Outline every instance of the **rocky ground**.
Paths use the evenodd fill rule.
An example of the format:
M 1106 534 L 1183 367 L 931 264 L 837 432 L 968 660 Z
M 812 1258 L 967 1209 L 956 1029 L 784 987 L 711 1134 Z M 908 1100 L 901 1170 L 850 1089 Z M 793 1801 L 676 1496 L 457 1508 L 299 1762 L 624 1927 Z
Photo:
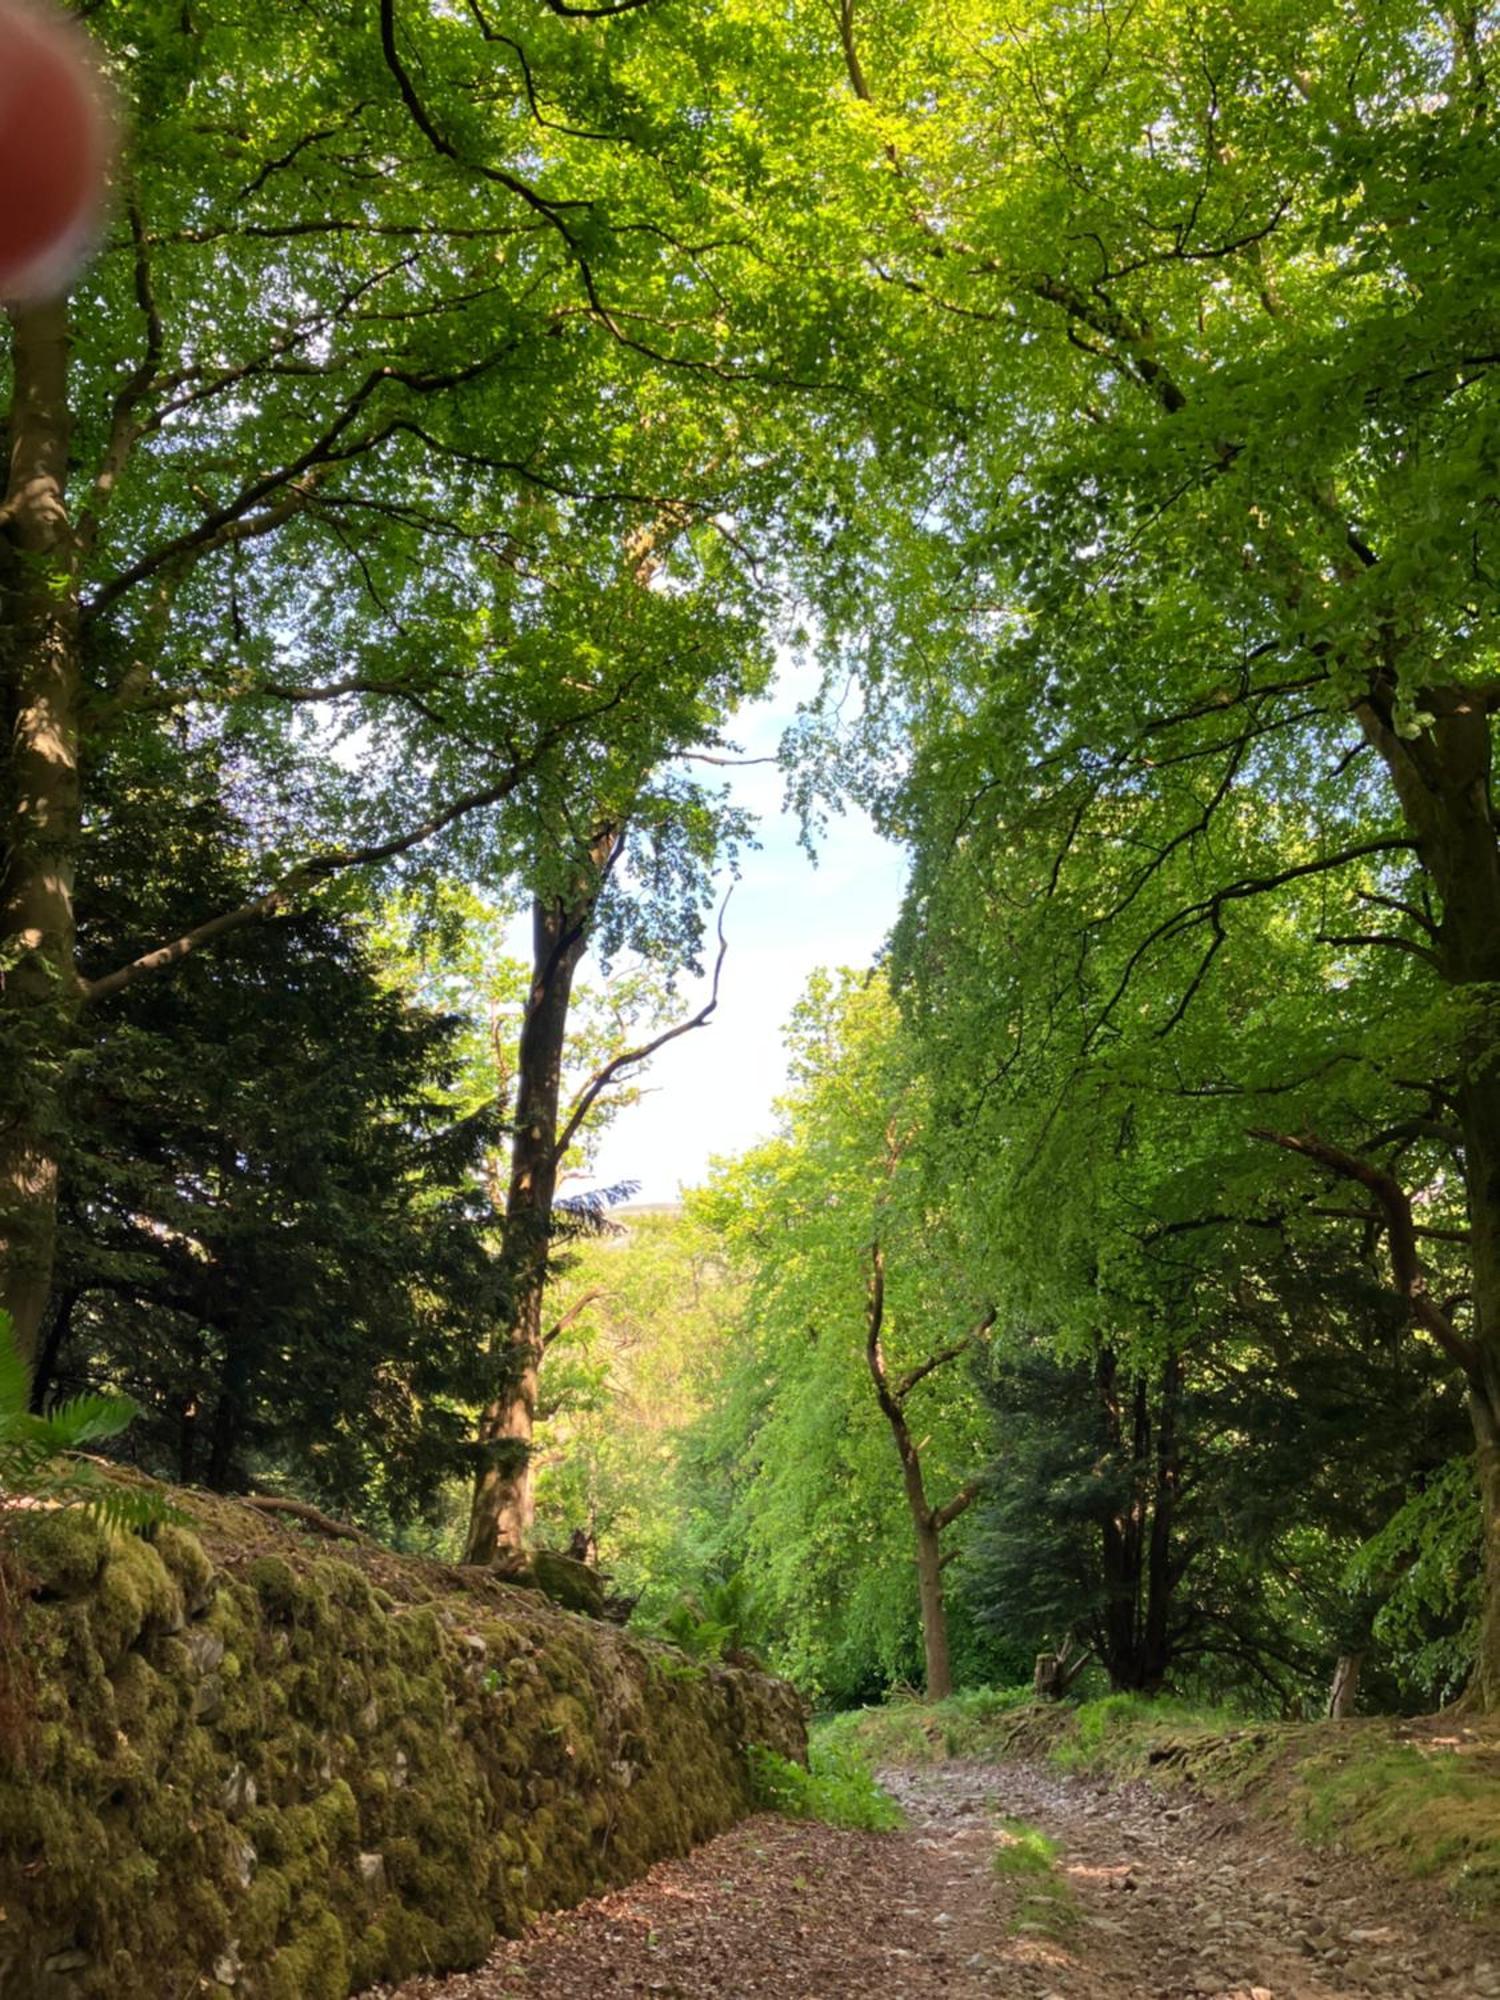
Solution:
M 1336 1858 L 1290 1846 L 1223 1806 L 1137 1787 L 1110 1788 L 1034 1766 L 951 1763 L 888 1776 L 909 1817 L 898 1834 L 855 1834 L 761 1815 L 626 1889 L 544 1922 L 471 1974 L 411 1981 L 383 2000 L 592 2000 L 592 1996 L 659 1996 L 679 2000 L 1077 2000 L 1500 2000 L 1500 1937 L 1465 1924 L 1442 1899 Z M 996 1871 L 1006 1820 L 1039 1828 L 1057 1844 L 1055 1867 L 1036 1874 Z

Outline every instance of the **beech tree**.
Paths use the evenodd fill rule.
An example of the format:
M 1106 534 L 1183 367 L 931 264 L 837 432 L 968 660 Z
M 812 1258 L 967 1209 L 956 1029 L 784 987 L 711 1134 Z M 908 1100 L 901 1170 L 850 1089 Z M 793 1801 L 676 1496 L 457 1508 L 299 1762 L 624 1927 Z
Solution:
M 479 1459 L 463 1558 L 469 1563 L 490 1563 L 502 1551 L 515 1556 L 525 1550 L 535 1516 L 535 1474 L 532 1447 L 543 1361 L 550 1345 L 576 1316 L 576 1301 L 547 1329 L 545 1312 L 559 1214 L 558 1191 L 563 1165 L 612 1087 L 634 1081 L 656 1051 L 681 1034 L 708 1025 L 716 1008 L 725 947 L 721 931 L 709 998 L 694 1012 L 642 1040 L 614 1049 L 592 1071 L 578 1078 L 570 1101 L 564 1101 L 565 1063 L 573 988 L 579 964 L 597 937 L 612 874 L 628 847 L 630 830 L 623 818 L 599 823 L 586 852 L 576 857 L 572 880 L 534 896 L 532 906 L 533 957 L 515 1053 L 510 1153 L 498 1255 L 505 1314 L 489 1341 L 491 1382 L 478 1426 Z M 648 802 L 638 797 L 631 808 L 642 815 Z
M 944 1590 L 987 1453 L 981 1398 L 969 1360 L 992 1318 L 971 1277 L 962 1204 L 942 1177 L 911 1052 L 882 981 L 848 974 L 816 978 L 792 1023 L 793 1080 L 779 1137 L 722 1168 L 694 1202 L 694 1214 L 719 1232 L 747 1283 L 742 1337 L 728 1361 L 720 1399 L 736 1441 L 745 1568 L 774 1614 L 786 1652 L 799 1671 L 826 1684 L 847 1673 L 841 1692 L 860 1691 L 850 1661 L 878 1662 L 891 1677 L 905 1670 L 907 1639 L 916 1638 L 932 1697 L 951 1691 L 953 1677 Z M 891 1575 L 911 1577 L 908 1587 L 892 1592 Z
M 1384 964 L 1392 1004 L 1361 1008 L 1365 1045 L 1341 1058 L 1452 1128 L 1469 1232 L 1467 1298 L 1440 1320 L 1387 1190 L 1368 1180 L 1351 1205 L 1375 1215 L 1414 1328 L 1441 1345 L 1465 1381 L 1486 1501 L 1489 1589 L 1475 1699 L 1500 1702 L 1500 1070 L 1493 1059 L 1500 888 L 1491 770 L 1496 684 L 1494 238 L 1489 190 L 1493 24 L 1482 10 L 1399 4 L 1360 19 L 1318 1 L 1185 9 L 1164 1 L 1125 11 L 1022 8 L 996 36 L 977 10 L 842 9 L 840 43 L 851 107 L 885 166 L 871 181 L 867 236 L 904 314 L 920 314 L 962 425 L 932 431 L 928 474 L 879 519 L 877 600 L 845 640 L 872 689 L 865 795 L 918 849 L 909 921 L 948 971 L 957 957 L 938 917 L 989 867 L 996 948 L 1046 936 L 1057 993 L 1072 992 L 1084 1058 L 1148 1020 L 1170 1065 L 1173 1035 L 1238 960 L 1273 938 L 1263 980 L 1301 922 L 1323 941 L 1323 967 L 1281 1057 L 1282 1083 L 1308 1081 L 1340 1035 L 1345 993 L 1361 956 Z M 1241 1101 L 1241 1124 L 1279 1133 L 1325 1172 L 1359 1181 L 1347 1164 L 1384 1125 L 1326 1092 L 1317 1126 L 1272 1122 Z M 1034 834 L 1051 845 L 1023 896 L 1059 906 L 1049 918 L 1013 901 L 1000 861 Z M 1015 1053 L 992 1037 L 992 1071 Z
M 50 1285 L 68 1053 L 80 1014 L 353 872 L 441 864 L 502 880 L 527 844 L 528 788 L 603 754 L 617 722 L 757 590 L 740 530 L 783 477 L 763 435 L 779 385 L 816 384 L 828 343 L 746 219 L 745 186 L 766 170 L 765 135 L 695 114 L 744 53 L 745 31 L 705 10 L 605 9 L 598 14 L 535 1 L 503 28 L 486 12 L 358 4 L 248 16 L 212 1 L 175 11 L 133 1 L 90 15 L 129 122 L 110 239 L 69 299 L 12 311 L 5 353 L 7 470 L 0 533 L 0 970 L 0 1299 L 30 1350 Z M 74 894 L 93 773 L 105 753 L 147 772 L 167 728 L 236 746 L 245 812 L 263 843 L 251 893 L 230 909 L 183 903 L 169 931 L 128 960 L 83 975 L 75 951 Z M 678 525 L 648 630 L 634 607 L 628 658 L 613 644 L 621 546 L 667 514 Z

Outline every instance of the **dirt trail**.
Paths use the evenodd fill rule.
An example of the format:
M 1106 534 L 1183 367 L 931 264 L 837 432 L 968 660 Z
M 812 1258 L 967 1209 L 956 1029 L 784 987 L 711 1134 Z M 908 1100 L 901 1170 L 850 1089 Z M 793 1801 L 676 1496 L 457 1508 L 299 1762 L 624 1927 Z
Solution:
M 388 2000 L 593 2000 L 593 1996 L 662 1996 L 671 2000 L 1127 2000 L 1500 2000 L 1500 1939 L 1463 1924 L 1441 1898 L 1282 1842 L 1224 1807 L 1135 1787 L 1109 1789 L 1032 1766 L 950 1764 L 888 1775 L 910 1821 L 897 1835 L 861 1835 L 761 1815 L 629 1888 L 543 1922 L 523 1939 L 500 1945 L 482 1970 L 380 1990 Z M 1022 1818 L 1054 1839 L 1067 1890 L 1037 1919 L 1033 1878 L 995 1873 L 998 1814 Z

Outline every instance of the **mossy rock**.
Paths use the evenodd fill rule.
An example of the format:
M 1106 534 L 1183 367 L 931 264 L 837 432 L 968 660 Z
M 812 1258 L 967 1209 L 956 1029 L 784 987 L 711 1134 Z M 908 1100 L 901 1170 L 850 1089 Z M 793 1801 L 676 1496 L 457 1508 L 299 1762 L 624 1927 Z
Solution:
M 546 1597 L 563 1608 L 596 1619 L 602 1619 L 604 1614 L 604 1586 L 597 1572 L 578 1560 L 556 1551 L 538 1550 L 531 1556 L 529 1568 L 534 1586 Z
M 599 1577 L 570 1558 L 543 1551 L 526 1593 L 491 1575 L 364 1548 L 346 1556 L 232 1501 L 174 1495 L 185 1520 L 147 1539 L 105 1531 L 75 1512 L 25 1522 L 16 1551 L 31 1594 L 21 1613 L 20 1641 L 36 1693 L 30 1737 L 0 1777 L 0 1992 L 68 2000 L 159 2000 L 163 1992 L 233 1993 L 237 2000 L 342 2000 L 351 1989 L 481 1962 L 496 1931 L 515 1933 L 535 1912 L 576 1902 L 723 1828 L 752 1805 L 744 1746 L 754 1739 L 796 1756 L 804 1745 L 802 1710 L 791 1690 L 762 1676 L 725 1670 L 666 1671 L 677 1655 L 568 1613 L 599 1611 Z

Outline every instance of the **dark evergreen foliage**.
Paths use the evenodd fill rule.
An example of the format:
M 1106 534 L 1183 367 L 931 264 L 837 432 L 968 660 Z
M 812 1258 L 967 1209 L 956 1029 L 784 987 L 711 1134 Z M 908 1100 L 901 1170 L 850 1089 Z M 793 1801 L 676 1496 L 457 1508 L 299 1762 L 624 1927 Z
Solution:
M 480 1344 L 499 1307 L 493 1261 L 485 1248 L 478 1165 L 494 1120 L 454 1112 L 457 1024 L 384 985 L 362 926 L 326 907 L 274 918 L 120 998 L 107 1030 L 79 1047 L 72 1082 L 75 1139 L 66 1156 L 60 1272 L 38 1386 L 47 1395 L 104 1382 L 130 1391 L 144 1411 L 131 1440 L 148 1465 L 183 1481 L 232 1490 L 280 1472 L 333 1503 L 402 1519 L 424 1505 L 460 1461 Z M 194 788 L 167 830 L 123 781 L 92 833 L 98 855 L 79 929 L 84 958 L 126 951 L 239 889 L 244 831 L 212 787 L 215 774 L 202 764 L 181 774 Z M 170 874 L 158 864 L 164 842 L 174 849 Z
M 1359 1271 L 1314 1270 L 1290 1257 L 1239 1282 L 1221 1317 L 1176 1349 L 1135 1359 L 1106 1348 L 1068 1359 L 1042 1336 L 997 1351 L 985 1382 L 998 1443 L 968 1591 L 990 1627 L 1039 1651 L 1085 1645 L 1117 1691 L 1248 1691 L 1277 1705 L 1316 1702 L 1340 1653 L 1367 1649 L 1382 1593 L 1348 1581 L 1350 1559 L 1386 1524 L 1413 1486 L 1433 1476 L 1464 1440 L 1464 1410 L 1436 1357 L 1403 1339 L 1399 1315 L 1385 1291 Z M 1419 1703 L 1431 1691 L 1400 1683 L 1376 1662 L 1373 1690 L 1390 1705 Z

